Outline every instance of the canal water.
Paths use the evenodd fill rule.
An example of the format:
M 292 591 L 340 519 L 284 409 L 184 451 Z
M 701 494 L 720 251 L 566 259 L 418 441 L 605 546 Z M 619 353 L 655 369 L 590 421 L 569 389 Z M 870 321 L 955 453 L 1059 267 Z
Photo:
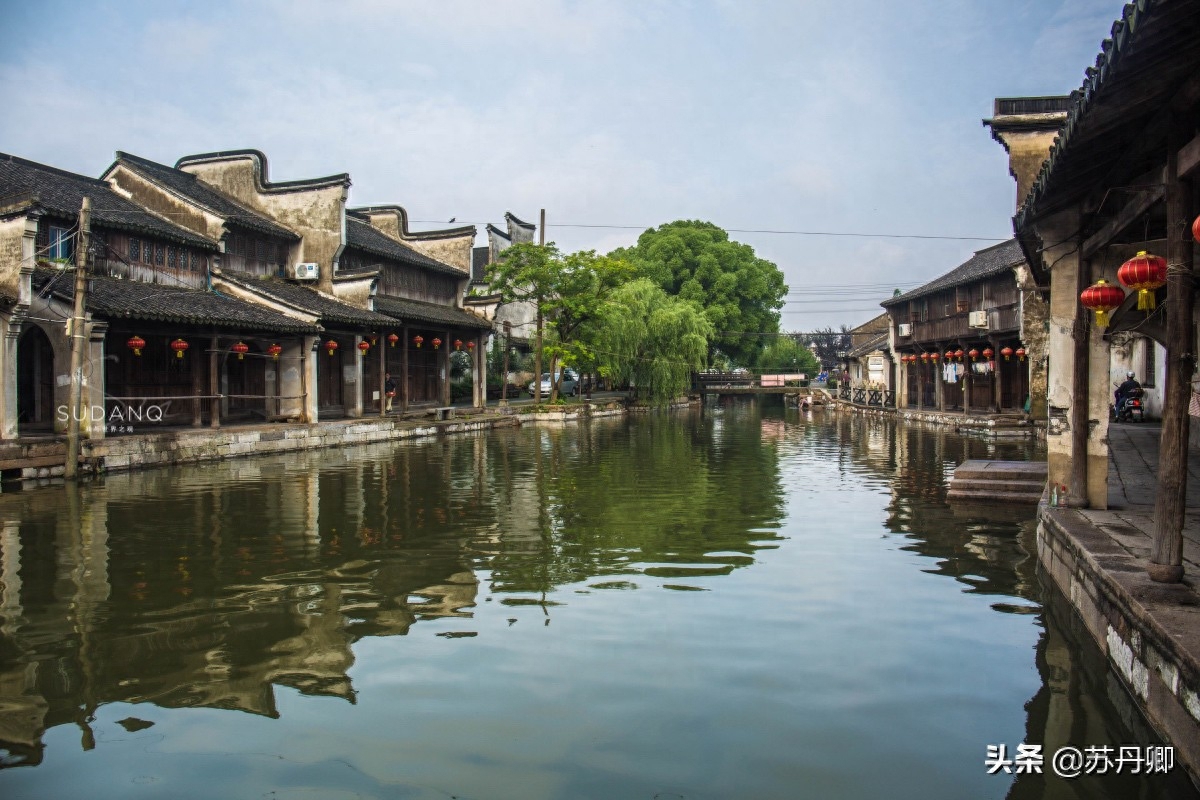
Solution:
M 1196 798 L 1182 768 L 1151 776 L 1113 772 L 1063 779 L 1051 774 L 1049 754 L 1060 747 L 1147 746 L 1157 742 L 1066 607 L 1037 576 L 1031 508 L 960 509 L 945 503 L 945 480 L 967 458 L 1039 458 L 1033 445 L 965 438 L 939 430 L 735 400 L 697 410 L 116 475 L 78 489 L 43 488 L 0 496 L 0 798 L 373 798 L 537 800 L 545 798 Z M 1044 772 L 987 774 L 988 746 L 1043 745 Z

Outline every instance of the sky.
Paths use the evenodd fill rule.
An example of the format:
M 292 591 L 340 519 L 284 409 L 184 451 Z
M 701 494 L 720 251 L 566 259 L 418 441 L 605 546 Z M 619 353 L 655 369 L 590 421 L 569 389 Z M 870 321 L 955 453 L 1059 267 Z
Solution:
M 780 327 L 791 332 L 862 323 L 879 313 L 878 301 L 944 274 L 982 248 L 1011 236 L 1016 197 L 1005 153 L 983 125 L 995 97 L 1066 94 L 1079 87 L 1123 5 L 1116 0 L 831 0 L 677 2 L 673 0 L 338 0 L 1 2 L 5 19 L 0 56 L 0 151 L 97 177 L 120 149 L 170 164 L 186 154 L 252 147 L 267 153 L 272 181 L 350 173 L 350 205 L 400 204 L 417 230 L 466 224 L 502 224 L 506 210 L 531 223 L 546 209 L 547 239 L 567 251 L 631 246 L 642 231 L 678 219 L 710 220 L 780 267 L 790 288 Z

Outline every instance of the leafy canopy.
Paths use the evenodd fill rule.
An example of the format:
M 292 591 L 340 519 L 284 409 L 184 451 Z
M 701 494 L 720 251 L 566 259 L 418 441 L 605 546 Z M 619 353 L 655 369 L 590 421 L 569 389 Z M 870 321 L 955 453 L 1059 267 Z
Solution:
M 783 299 L 788 290 L 781 271 L 774 263 L 757 257 L 750 246 L 729 240 L 728 232 L 709 222 L 680 220 L 645 231 L 634 247 L 615 251 L 612 255 L 629 260 L 642 275 L 652 280 L 669 294 L 693 302 L 700 307 L 715 331 L 712 346 L 735 363 L 746 366 L 754 364 L 763 346 L 763 338 L 753 334 L 778 332 Z
M 757 367 L 762 373 L 803 373 L 811 377 L 820 371 L 820 366 L 816 357 L 811 351 L 791 336 L 780 335 L 772 338 L 758 356 Z
M 605 306 L 603 321 L 597 330 L 597 344 L 602 351 L 601 371 L 619 382 L 630 382 L 639 401 L 661 406 L 686 392 L 692 372 L 703 369 L 710 339 L 713 334 L 712 324 L 693 302 L 669 295 L 650 279 L 642 278 L 623 285 L 614 290 Z

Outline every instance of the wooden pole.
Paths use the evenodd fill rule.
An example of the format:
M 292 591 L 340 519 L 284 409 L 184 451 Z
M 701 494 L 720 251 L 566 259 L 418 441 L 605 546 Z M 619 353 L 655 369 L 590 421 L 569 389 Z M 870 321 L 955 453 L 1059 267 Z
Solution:
M 542 399 L 541 386 L 543 334 L 543 314 L 541 304 L 539 299 L 536 315 L 535 375 L 534 380 L 534 404 L 540 404 Z M 541 209 L 539 229 L 539 245 L 545 246 L 545 209 Z
M 409 353 L 410 329 L 406 324 L 401 331 L 402 341 L 401 366 L 402 375 L 399 383 L 400 393 L 400 413 L 405 413 L 409 410 L 410 388 L 410 364 Z
M 210 340 L 209 355 L 209 372 L 210 394 L 212 398 L 210 402 L 210 428 L 219 429 L 221 425 L 220 419 L 221 415 L 221 401 L 218 396 L 220 392 L 219 371 L 219 356 L 218 352 L 219 340 L 218 336 L 212 336 Z
M 73 314 L 71 319 L 70 342 L 71 369 L 70 376 L 70 403 L 71 411 L 67 427 L 66 463 L 63 476 L 67 479 L 76 479 L 78 475 L 81 427 L 83 423 L 82 393 L 84 352 L 87 342 L 85 317 L 87 282 L 86 270 L 89 244 L 90 230 L 91 198 L 84 196 L 79 217 L 79 230 L 75 253 L 76 265 Z
M 385 415 L 387 408 L 386 385 L 386 376 L 388 372 L 386 360 L 385 337 L 382 333 L 376 339 L 376 345 L 378 349 L 379 361 L 379 373 L 378 377 L 379 395 L 379 412 L 381 417 Z
M 1187 129 L 1180 119 L 1173 119 L 1168 135 L 1168 152 L 1166 173 L 1167 254 L 1168 270 L 1166 312 L 1167 319 L 1166 378 L 1154 518 L 1154 532 L 1148 574 L 1153 581 L 1175 584 L 1183 579 L 1182 553 L 1188 460 L 1189 419 L 1187 414 L 1196 355 L 1193 351 L 1194 251 L 1189 228 L 1192 216 L 1191 185 L 1178 176 L 1178 150 Z

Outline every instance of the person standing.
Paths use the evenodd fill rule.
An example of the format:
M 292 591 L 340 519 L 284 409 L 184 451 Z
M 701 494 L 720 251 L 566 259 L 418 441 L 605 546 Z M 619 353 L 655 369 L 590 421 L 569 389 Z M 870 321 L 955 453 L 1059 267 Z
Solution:
M 385 373 L 385 382 L 384 386 L 386 399 L 385 413 L 390 413 L 392 409 L 392 403 L 395 396 L 397 387 L 395 382 L 390 375 L 390 373 Z

